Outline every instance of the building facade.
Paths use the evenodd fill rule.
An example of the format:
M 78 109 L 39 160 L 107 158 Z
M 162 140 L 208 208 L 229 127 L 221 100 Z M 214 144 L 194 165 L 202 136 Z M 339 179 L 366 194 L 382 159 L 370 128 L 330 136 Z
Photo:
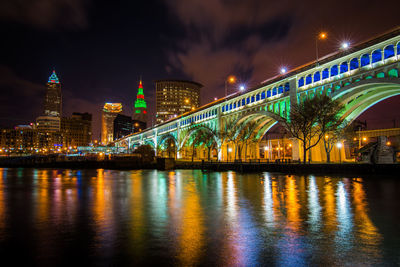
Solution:
M 144 99 L 144 95 L 142 81 L 140 80 L 139 86 L 138 88 L 137 99 L 135 100 L 132 118 L 135 120 L 147 123 L 147 105 L 145 100 Z
M 117 115 L 114 120 L 114 131 L 113 136 L 114 140 L 117 139 L 121 138 L 132 133 L 133 131 L 133 127 L 132 118 L 129 116 L 128 116 L 121 114 L 117 114 Z
M 63 138 L 63 147 L 87 146 L 91 143 L 92 135 L 92 115 L 88 113 L 78 113 L 74 112 L 71 117 L 63 117 L 61 120 L 61 131 Z
M 108 144 L 114 140 L 114 119 L 115 119 L 117 115 L 122 113 L 122 104 L 120 103 L 105 103 L 102 113 L 102 122 L 101 139 L 101 143 L 104 145 Z
M 196 108 L 200 106 L 200 90 L 203 86 L 198 83 L 190 81 L 178 80 L 160 80 L 155 82 L 156 92 L 156 124 L 162 123 L 172 118 Z
M 36 127 L 39 131 L 46 132 L 58 132 L 60 131 L 61 121 L 60 117 L 50 116 L 38 116 L 36 120 Z
M 30 151 L 39 147 L 37 129 L 28 128 L 20 129 L 16 127 L 15 129 L 2 129 L 0 132 L 0 147 L 3 152 L 11 152 L 9 153 L 18 152 L 23 152 Z

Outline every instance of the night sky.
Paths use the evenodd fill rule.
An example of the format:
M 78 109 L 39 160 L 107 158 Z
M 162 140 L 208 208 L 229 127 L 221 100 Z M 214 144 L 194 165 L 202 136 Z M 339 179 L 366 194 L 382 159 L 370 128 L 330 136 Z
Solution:
M 93 130 L 95 139 L 99 138 L 101 111 L 104 102 L 122 102 L 125 114 L 131 115 L 140 75 L 143 79 L 144 91 L 150 113 L 149 124 L 155 112 L 155 96 L 154 79 L 189 79 L 203 84 L 202 105 L 224 94 L 224 81 L 228 74 L 234 74 L 249 87 L 277 74 L 282 65 L 290 69 L 315 60 L 315 35 L 322 30 L 328 31 L 328 39 L 319 45 L 320 56 L 338 50 L 341 40 L 347 40 L 354 44 L 373 37 L 400 25 L 397 1 L 314 1 L 218 0 L 93 1 L 87 0 L 2 0 L 0 4 L 0 29 L 1 35 L 0 64 L 0 126 L 10 127 L 31 122 L 41 114 L 46 81 L 54 68 L 62 82 L 63 102 L 63 116 L 69 116 L 73 112 L 90 112 L 94 115 Z M 396 127 L 400 126 L 400 97 L 395 97 L 379 104 L 363 114 L 360 118 L 368 121 L 370 127 L 392 127 L 395 119 Z M 237 89 L 232 85 L 231 92 Z

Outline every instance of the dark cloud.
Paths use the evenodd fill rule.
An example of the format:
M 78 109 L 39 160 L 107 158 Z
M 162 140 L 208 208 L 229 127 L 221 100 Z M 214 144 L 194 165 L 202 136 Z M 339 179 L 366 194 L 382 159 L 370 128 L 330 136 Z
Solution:
M 37 84 L 26 80 L 18 76 L 17 74 L 7 67 L 0 65 L 0 103 L 3 103 L 0 106 L 0 125 L 10 125 L 25 124 L 33 121 L 35 117 L 39 115 L 42 111 L 43 102 L 43 98 L 45 90 L 45 86 L 41 84 Z
M 254 0 L 243 1 L 235 0 L 211 0 L 207 1 L 197 0 L 190 1 L 184 0 L 166 0 L 170 13 L 177 17 L 186 29 L 186 36 L 179 41 L 179 49 L 169 50 L 169 60 L 168 71 L 179 70 L 192 79 L 205 85 L 203 102 L 209 102 L 216 94 L 223 95 L 224 80 L 228 75 L 233 73 L 239 76 L 251 86 L 276 75 L 281 66 L 293 68 L 315 59 L 315 35 L 322 30 L 328 30 L 330 39 L 320 46 L 320 56 L 334 51 L 341 40 L 348 39 L 354 42 L 362 41 L 384 31 L 394 27 L 398 23 L 396 11 L 396 1 L 369 1 L 368 4 L 361 0 L 349 1 L 339 0 L 334 2 L 318 1 L 292 1 L 288 0 L 276 1 Z M 393 8 L 385 8 L 385 12 L 377 12 L 384 6 Z M 374 23 L 378 19 L 380 23 Z
M 2 20 L 15 22 L 45 29 L 55 29 L 59 28 L 76 29 L 86 28 L 88 25 L 86 10 L 88 4 L 88 0 L 36 0 L 34 1 L 30 0 L 5 0 L 0 2 L 0 19 Z

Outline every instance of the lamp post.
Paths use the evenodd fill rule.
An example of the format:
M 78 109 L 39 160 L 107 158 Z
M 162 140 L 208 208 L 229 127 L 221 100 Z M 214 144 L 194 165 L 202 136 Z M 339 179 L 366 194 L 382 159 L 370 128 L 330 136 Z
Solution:
M 227 93 L 227 87 L 228 83 L 230 84 L 234 84 L 236 81 L 236 77 L 232 75 L 231 75 L 226 78 L 228 79 L 225 79 L 225 99 L 226 101 Z
M 319 34 L 318 35 L 315 40 L 316 52 L 316 63 L 317 67 L 319 65 L 318 60 L 319 62 L 318 44 L 319 39 L 320 40 L 325 40 L 327 38 L 327 34 L 326 32 L 322 32 Z
M 343 143 L 339 142 L 336 144 L 339 152 L 339 163 L 341 163 L 341 152 L 342 144 Z

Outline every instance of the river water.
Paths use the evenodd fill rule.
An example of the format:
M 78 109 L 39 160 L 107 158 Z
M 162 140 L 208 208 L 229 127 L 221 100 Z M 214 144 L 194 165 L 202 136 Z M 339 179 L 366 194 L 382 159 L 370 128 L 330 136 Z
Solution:
M 243 174 L 232 172 L 204 172 L 197 170 L 160 171 L 152 170 L 127 171 L 105 170 L 4 169 L 0 170 L 0 255 L 3 266 L 59 266 L 63 265 L 130 266 L 154 265 L 205 266 L 259 266 L 263 265 L 290 266 L 313 265 L 341 266 L 378 265 L 400 265 L 400 180 L 395 178 L 373 177 L 338 177 L 292 176 L 274 173 Z

